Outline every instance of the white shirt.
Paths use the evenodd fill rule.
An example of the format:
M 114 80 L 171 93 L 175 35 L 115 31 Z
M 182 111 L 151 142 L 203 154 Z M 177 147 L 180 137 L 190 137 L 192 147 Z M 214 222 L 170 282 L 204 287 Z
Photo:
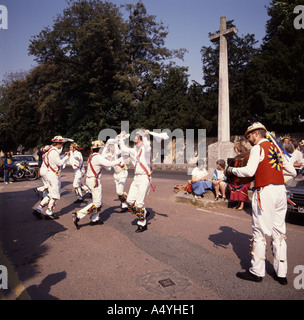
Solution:
M 46 156 L 46 162 L 49 164 L 48 171 L 52 171 L 52 172 L 56 171 L 60 171 L 62 166 L 67 162 L 69 158 L 67 155 L 63 157 L 60 157 L 60 154 L 62 149 L 59 149 L 55 147 L 52 147 L 48 152 Z
M 73 151 L 75 152 L 71 151 L 70 152 L 70 157 L 69 162 L 74 170 L 76 170 L 81 169 L 79 170 L 83 171 L 83 157 L 81 153 L 77 150 Z
M 91 167 L 92 164 L 93 169 L 98 176 L 98 178 L 101 177 L 101 172 L 103 167 L 111 167 L 121 162 L 121 158 L 118 159 L 114 161 L 110 161 L 105 158 L 105 157 L 98 153 L 93 153 L 91 158 L 91 166 L 90 163 L 88 160 L 87 170 L 86 174 L 87 178 L 91 178 L 96 176 L 95 175 Z
M 136 144 L 136 146 L 132 148 L 128 148 L 124 143 L 123 139 L 121 137 L 120 142 L 120 147 L 122 151 L 130 155 L 131 161 L 135 168 L 135 170 L 134 174 L 138 174 L 140 175 L 147 174 L 148 171 L 149 175 L 151 172 L 151 148 L 150 143 L 146 137 L 143 137 L 143 145 L 139 148 Z M 140 164 L 140 163 L 145 167 L 147 171 L 147 172 L 144 170 Z
M 114 166 L 114 173 L 117 174 L 122 173 L 120 172 L 125 171 L 128 169 L 126 164 L 125 163 L 124 159 L 125 157 L 124 153 L 120 150 L 117 144 L 115 142 L 114 147 L 114 152 L 109 149 L 107 145 L 106 146 L 103 150 L 102 152 L 102 156 L 111 161 L 116 160 L 121 156 L 122 158 L 122 160 L 120 164 Z M 107 170 L 111 170 L 111 168 L 107 167 L 106 168 Z
M 200 180 L 206 177 L 207 177 L 208 173 L 206 169 L 204 168 L 201 169 L 197 167 L 195 168 L 194 168 L 192 172 L 192 177 L 193 175 L 196 179 L 200 179 Z
M 292 153 L 291 157 L 293 165 L 294 163 L 298 163 L 302 164 L 302 166 L 297 168 L 297 169 L 301 169 L 303 166 L 303 156 L 302 152 L 297 149 Z

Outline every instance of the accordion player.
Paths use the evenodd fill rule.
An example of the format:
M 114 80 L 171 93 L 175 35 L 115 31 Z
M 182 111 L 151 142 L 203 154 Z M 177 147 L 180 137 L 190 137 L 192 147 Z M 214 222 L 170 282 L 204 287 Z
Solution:
M 238 167 L 242 167 L 246 166 L 249 158 L 250 152 L 245 152 L 238 154 L 236 157 L 227 159 L 227 163 L 229 167 L 233 167 L 237 168 Z M 227 181 L 225 181 L 229 184 L 239 185 L 246 184 L 250 184 L 253 180 L 254 182 L 254 176 L 252 177 L 238 177 L 235 175 L 228 175 L 227 177 Z

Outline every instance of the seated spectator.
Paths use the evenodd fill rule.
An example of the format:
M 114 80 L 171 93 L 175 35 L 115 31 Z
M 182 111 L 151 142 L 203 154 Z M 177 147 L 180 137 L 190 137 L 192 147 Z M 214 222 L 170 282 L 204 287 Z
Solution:
M 227 188 L 226 178 L 225 173 L 224 175 L 226 165 L 225 161 L 222 159 L 220 159 L 216 161 L 217 168 L 214 171 L 213 178 L 212 176 L 212 181 L 215 191 L 215 200 L 217 201 L 219 198 L 219 193 L 221 192 L 223 200 L 225 201 L 226 199 L 226 186 Z
M 198 160 L 197 165 L 197 167 L 193 169 L 192 174 L 192 181 L 191 179 L 192 190 L 195 195 L 203 197 L 203 196 L 207 191 L 208 189 L 212 190 L 213 186 L 212 182 L 208 180 L 208 174 L 205 168 L 204 169 L 204 164 L 205 164 L 203 160 Z

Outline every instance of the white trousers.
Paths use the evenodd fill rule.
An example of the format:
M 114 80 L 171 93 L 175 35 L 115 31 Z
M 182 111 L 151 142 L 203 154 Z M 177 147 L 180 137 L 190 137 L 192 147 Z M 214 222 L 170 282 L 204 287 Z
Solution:
M 115 184 L 116 192 L 118 196 L 123 195 L 126 182 L 128 176 L 128 172 L 127 170 L 123 170 L 122 172 L 116 174 L 116 173 L 113 175 Z M 122 206 L 122 208 L 127 208 L 128 206 L 126 202 L 125 202 L 121 204 Z
M 101 208 L 102 202 L 102 186 L 100 182 L 101 181 L 98 181 L 98 185 L 99 186 L 95 187 L 95 179 L 94 177 L 92 178 L 88 178 L 86 179 L 86 183 L 92 194 L 92 203 L 91 203 L 78 211 L 77 212 L 77 216 L 80 220 L 88 214 L 92 215 L 91 216 L 91 221 L 94 222 L 98 220 L 99 220 L 100 206 Z
M 83 194 L 82 193 L 82 187 L 81 180 L 84 174 L 83 171 L 82 172 L 79 168 L 74 170 L 74 176 L 73 187 L 77 196 L 78 199 L 82 199 Z
M 127 199 L 127 203 L 130 205 L 134 204 L 136 208 L 144 208 L 144 203 L 145 198 L 150 186 L 150 184 L 147 174 L 142 174 L 144 175 L 135 175 L 134 178 L 133 182 L 131 184 Z M 143 226 L 147 225 L 146 224 L 146 210 L 144 209 L 144 219 L 140 220 L 138 220 L 137 224 Z
M 37 188 L 37 190 L 44 193 L 44 191 L 45 193 L 47 189 L 48 191 L 49 185 L 46 175 L 47 174 L 47 170 L 45 169 L 41 169 L 40 172 L 40 176 L 42 180 L 43 184 L 43 186 Z M 46 196 L 46 194 L 43 195 Z
M 83 173 L 80 169 L 76 169 L 75 171 L 74 169 L 74 176 L 73 187 L 76 188 L 81 187 L 81 180 L 84 174 Z
M 253 195 L 252 202 L 252 224 L 253 230 L 252 249 L 251 253 L 252 255 L 250 272 L 260 277 L 265 277 L 266 243 L 265 235 L 272 237 L 272 241 L 274 260 L 274 268 L 278 277 L 286 277 L 287 271 L 287 248 L 285 232 L 286 233 L 285 217 L 287 210 L 286 190 L 284 185 L 270 185 L 263 188 L 260 192 L 256 190 Z
M 46 175 L 46 179 L 49 185 L 49 197 L 55 199 L 59 200 L 60 198 L 60 191 L 61 185 L 60 172 L 59 175 L 57 175 L 53 172 L 49 170 Z
M 60 173 L 58 176 L 54 173 L 51 171 L 47 171 L 46 178 L 47 184 L 48 182 L 48 186 L 49 194 L 45 196 L 41 202 L 36 208 L 36 210 L 43 214 L 43 209 L 46 205 L 47 206 L 46 215 L 52 215 L 57 202 L 60 198 L 60 190 L 61 186 Z

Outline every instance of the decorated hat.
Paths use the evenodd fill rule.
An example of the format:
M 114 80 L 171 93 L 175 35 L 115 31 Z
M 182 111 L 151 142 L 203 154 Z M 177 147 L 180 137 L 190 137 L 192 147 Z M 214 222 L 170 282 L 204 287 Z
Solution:
M 92 144 L 91 149 L 100 148 L 104 146 L 104 142 L 100 140 L 94 140 L 96 141 L 92 141 Z
M 61 136 L 56 136 L 50 141 L 60 143 L 64 143 L 70 141 L 68 142 L 73 142 L 74 140 L 68 138 L 64 138 Z
M 45 153 L 51 148 L 51 145 L 48 145 L 44 146 L 42 150 L 44 154 Z
M 73 147 L 77 150 L 82 150 L 82 148 L 80 148 L 80 146 L 75 142 L 74 142 L 70 145 Z
M 249 133 L 259 129 L 263 129 L 263 130 L 267 131 L 267 130 L 265 126 L 259 122 L 255 122 L 250 126 L 248 127 L 244 135 L 246 138 Z

